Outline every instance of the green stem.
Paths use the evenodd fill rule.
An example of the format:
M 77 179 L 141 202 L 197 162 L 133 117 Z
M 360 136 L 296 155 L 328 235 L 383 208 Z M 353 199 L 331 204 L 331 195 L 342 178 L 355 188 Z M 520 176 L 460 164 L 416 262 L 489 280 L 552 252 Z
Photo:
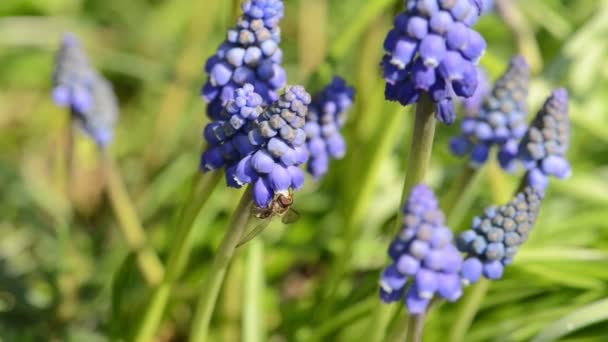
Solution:
M 456 316 L 457 318 L 453 325 L 449 335 L 451 342 L 460 342 L 464 341 L 465 335 L 469 328 L 477 312 L 479 307 L 489 288 L 491 282 L 483 278 L 475 284 L 469 294 L 465 298 Z
M 243 332 L 242 341 L 247 342 L 260 342 L 265 340 L 264 331 L 264 324 L 262 303 L 264 288 L 264 272 L 263 261 L 264 257 L 263 240 L 258 238 L 249 242 L 248 246 L 247 261 L 244 302 L 243 313 Z
M 131 251 L 135 254 L 138 265 L 147 283 L 154 286 L 159 284 L 163 278 L 164 274 L 164 268 L 160 260 L 153 249 L 147 244 L 145 233 L 140 221 L 133 203 L 130 198 L 120 174 L 111 158 L 108 154 L 104 154 L 104 161 L 107 180 L 107 189 L 111 204 L 118 219 L 127 243 Z
M 215 256 L 210 270 L 206 278 L 192 323 L 190 336 L 192 342 L 202 342 L 208 340 L 208 331 L 211 318 L 225 275 L 227 269 L 231 261 L 238 243 L 243 235 L 251 215 L 251 210 L 253 206 L 252 191 L 252 187 L 248 187 L 242 197 L 236 210 L 218 251 Z
M 428 95 L 424 95 L 421 99 L 416 108 L 416 114 L 411 143 L 406 174 L 401 201 L 401 206 L 406 201 L 407 196 L 415 185 L 423 181 L 430 162 L 435 132 L 436 121 L 434 111 L 434 106 Z M 370 329 L 370 335 L 367 340 L 372 342 L 383 341 L 386 334 L 387 327 L 396 309 L 396 305 L 386 305 L 379 300 L 376 309 L 372 317 L 372 325 Z M 397 232 L 401 226 L 402 216 L 400 209 L 393 234 Z
M 409 315 L 408 320 L 407 326 L 406 341 L 409 342 L 421 342 L 423 333 L 425 317 L 426 317 L 426 312 L 419 315 Z
M 405 179 L 402 192 L 400 207 L 404 204 L 412 188 L 423 181 L 430 163 L 434 139 L 436 122 L 434 110 L 434 105 L 428 95 L 424 95 L 420 100 L 416 107 L 416 114 L 411 143 Z M 399 209 L 399 216 L 393 232 L 395 235 L 401 226 L 401 219 L 402 213 Z
M 179 215 L 177 223 L 177 228 L 174 240 L 172 243 L 173 248 L 170 253 L 167 265 L 167 271 L 161 285 L 156 289 L 152 295 L 151 304 L 147 307 L 134 338 L 135 342 L 148 342 L 152 339 L 160 324 L 169 299 L 169 295 L 174 284 L 180 277 L 191 251 L 191 234 L 196 218 L 209 198 L 213 190 L 221 178 L 221 172 L 201 173 L 197 171 L 191 189 Z

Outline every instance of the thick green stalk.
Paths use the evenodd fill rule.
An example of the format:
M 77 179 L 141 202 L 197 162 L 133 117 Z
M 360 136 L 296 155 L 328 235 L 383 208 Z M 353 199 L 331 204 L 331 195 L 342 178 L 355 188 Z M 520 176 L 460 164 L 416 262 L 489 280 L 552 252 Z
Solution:
M 434 111 L 434 106 L 428 95 L 424 95 L 416 107 L 416 114 L 412 137 L 405 180 L 402 194 L 401 205 L 403 205 L 412 188 L 417 184 L 423 181 L 430 162 L 435 132 L 436 121 Z M 396 309 L 396 305 L 387 305 L 379 301 L 372 317 L 372 324 L 368 341 L 375 342 L 383 341 L 386 334 L 387 327 Z M 399 210 L 398 218 L 393 232 L 395 235 L 401 226 L 402 216 L 401 210 Z
M 261 342 L 265 340 L 262 302 L 264 291 L 264 255 L 263 240 L 259 238 L 251 240 L 248 244 L 246 274 L 244 288 L 243 325 L 243 335 L 241 340 L 245 342 Z
M 151 341 L 159 326 L 168 303 L 170 293 L 174 283 L 178 280 L 181 275 L 190 253 L 191 249 L 191 233 L 196 218 L 209 198 L 215 187 L 221 178 L 221 172 L 201 173 L 197 171 L 192 187 L 179 215 L 177 224 L 177 228 L 171 250 L 167 265 L 167 270 L 160 286 L 156 288 L 152 296 L 151 304 L 147 307 L 133 340 L 137 342 L 144 342 Z
M 251 210 L 253 206 L 252 191 L 252 187 L 248 187 L 241 199 L 238 206 L 233 215 L 225 236 L 214 259 L 205 281 L 192 323 L 191 329 L 190 340 L 194 342 L 202 342 L 208 340 L 208 333 L 211 317 L 228 267 L 231 261 L 237 246 L 242 236 L 251 217 Z
M 107 180 L 107 189 L 111 204 L 117 217 L 129 248 L 135 254 L 138 265 L 143 276 L 148 284 L 155 286 L 159 284 L 163 278 L 164 274 L 164 268 L 160 260 L 153 249 L 147 244 L 145 233 L 140 221 L 133 203 L 130 198 L 120 174 L 111 158 L 108 154 L 104 154 L 104 161 Z
M 409 315 L 408 319 L 406 341 L 409 342 L 421 342 L 423 333 L 424 325 L 424 321 L 426 316 L 426 312 L 419 315 Z

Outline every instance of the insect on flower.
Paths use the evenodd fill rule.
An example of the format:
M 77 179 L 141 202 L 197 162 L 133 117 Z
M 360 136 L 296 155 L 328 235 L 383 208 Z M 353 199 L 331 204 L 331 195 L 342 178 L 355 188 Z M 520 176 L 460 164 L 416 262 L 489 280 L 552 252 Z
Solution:
M 294 203 L 292 190 L 287 193 L 280 193 L 275 196 L 268 207 L 263 207 L 253 206 L 252 213 L 254 216 L 262 221 L 249 232 L 245 234 L 237 246 L 239 247 L 245 244 L 263 232 L 269 224 L 274 216 L 280 216 L 283 224 L 290 224 L 294 223 L 299 219 L 300 215 L 296 210 L 291 207 Z

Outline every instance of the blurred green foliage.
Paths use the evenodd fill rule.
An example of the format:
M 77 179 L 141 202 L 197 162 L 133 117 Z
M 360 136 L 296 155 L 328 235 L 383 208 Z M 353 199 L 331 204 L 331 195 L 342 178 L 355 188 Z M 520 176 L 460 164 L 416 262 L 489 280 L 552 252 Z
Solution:
M 82 38 L 95 65 L 113 82 L 122 103 L 122 115 L 112 149 L 155 249 L 164 257 L 171 246 L 175 216 L 188 190 L 190 176 L 196 171 L 206 108 L 198 94 L 205 77 L 201 69 L 238 13 L 237 0 L 4 0 L 0 2 L 0 252 L 0 341 L 103 341 L 126 334 L 150 294 L 133 264 L 104 191 L 104 180 L 96 150 L 84 136 L 77 133 L 72 151 L 67 152 L 67 114 L 54 106 L 49 97 L 54 54 L 62 32 L 71 30 Z M 295 203 L 302 217 L 298 223 L 286 228 L 274 222 L 264 234 L 263 259 L 253 286 L 239 286 L 253 276 L 241 250 L 227 278 L 212 325 L 214 340 L 231 341 L 257 333 L 256 325 L 272 340 L 357 339 L 367 328 L 379 269 L 386 263 L 385 252 L 389 238 L 382 233 L 397 210 L 404 173 L 404 152 L 408 150 L 411 113 L 383 100 L 383 83 L 378 65 L 382 52 L 382 42 L 395 13 L 403 7 L 400 0 L 286 0 L 287 13 L 282 25 L 285 63 L 290 83 L 304 83 L 311 92 L 318 91 L 330 73 L 337 73 L 356 86 L 359 95 L 346 129 L 350 151 L 346 159 L 332 164 L 331 172 L 320 185 L 310 179 Z M 493 282 L 476 309 L 468 291 L 457 305 L 441 305 L 429 318 L 426 333 L 427 341 L 444 341 L 463 311 L 475 316 L 465 341 L 525 341 L 537 336 L 539 340 L 608 341 L 608 167 L 608 0 L 521 0 L 512 2 L 523 20 L 507 24 L 495 13 L 484 16 L 477 26 L 490 44 L 482 63 L 494 77 L 501 73 L 512 54 L 521 49 L 535 63 L 536 71 L 529 100 L 532 116 L 552 88 L 565 85 L 571 93 L 571 114 L 574 127 L 570 156 L 575 174 L 569 181 L 552 183 L 536 229 L 502 281 Z M 183 279 L 175 290 L 158 341 L 184 340 L 202 278 L 240 194 L 220 184 L 197 221 L 194 250 Z M 462 161 L 450 156 L 446 144 L 458 127 L 439 127 L 428 181 L 441 197 L 460 173 Z M 322 319 L 318 311 L 331 262 L 344 246 L 344 233 L 351 228 L 356 234 L 354 254 L 338 290 L 339 300 Z M 468 211 L 461 229 L 489 203 L 507 198 L 519 179 L 488 169 L 479 181 L 472 210 Z M 245 317 L 255 317 L 256 307 L 263 319 L 242 322 L 243 305 L 247 306 Z M 531 32 L 531 41 L 517 41 L 516 31 Z M 241 300 L 253 292 L 259 300 Z M 322 64 L 324 72 L 313 74 Z

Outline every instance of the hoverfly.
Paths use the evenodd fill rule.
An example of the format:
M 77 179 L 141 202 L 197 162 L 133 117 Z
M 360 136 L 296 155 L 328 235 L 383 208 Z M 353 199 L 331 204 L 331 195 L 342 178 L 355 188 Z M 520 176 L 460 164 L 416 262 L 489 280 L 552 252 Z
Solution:
M 293 194 L 290 192 L 286 194 L 282 193 L 277 194 L 268 207 L 264 208 L 256 207 L 258 206 L 252 208 L 252 214 L 259 219 L 263 221 L 243 236 L 237 246 L 237 248 L 247 243 L 261 233 L 270 223 L 273 217 L 278 216 L 282 218 L 282 224 L 290 224 L 296 222 L 299 218 L 299 213 L 291 207 L 293 204 Z

